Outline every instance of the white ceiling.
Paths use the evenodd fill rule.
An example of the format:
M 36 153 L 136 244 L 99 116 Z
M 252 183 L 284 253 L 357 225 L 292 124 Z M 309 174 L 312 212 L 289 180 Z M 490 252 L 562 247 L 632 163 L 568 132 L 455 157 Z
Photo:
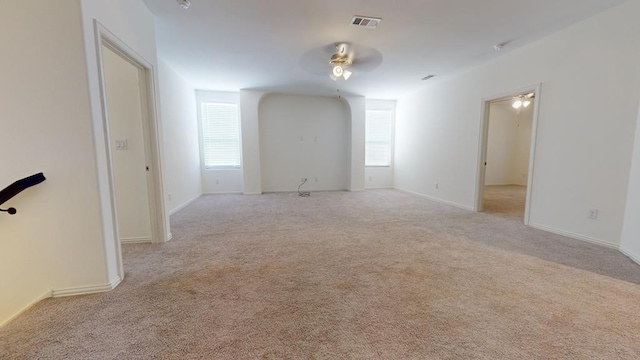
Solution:
M 243 89 L 260 89 L 289 93 L 318 94 L 335 94 L 338 87 L 342 93 L 360 94 L 370 98 L 391 99 L 427 86 L 428 82 L 420 80 L 431 73 L 443 77 L 487 61 L 625 1 L 615 0 L 375 0 L 191 0 L 192 4 L 188 10 L 181 9 L 175 0 L 143 0 L 155 15 L 159 56 L 197 89 L 232 91 Z M 347 81 L 333 82 L 328 76 L 330 69 L 328 62 L 333 42 L 351 42 L 362 49 L 361 53 L 381 55 L 382 64 L 365 72 L 357 72 L 358 52 L 355 53 L 354 75 Z M 353 15 L 381 17 L 382 22 L 377 29 L 368 29 L 349 25 Z M 509 43 L 501 52 L 494 51 L 493 45 L 505 42 Z

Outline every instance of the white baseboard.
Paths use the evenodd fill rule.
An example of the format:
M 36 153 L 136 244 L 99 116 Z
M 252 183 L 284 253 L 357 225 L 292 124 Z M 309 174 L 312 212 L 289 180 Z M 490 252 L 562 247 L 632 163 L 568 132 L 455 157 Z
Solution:
M 62 297 L 80 295 L 84 295 L 105 292 L 115 289 L 119 285 L 122 280 L 120 277 L 118 277 L 109 283 L 98 285 L 69 288 L 54 290 L 50 293 L 52 297 Z
M 629 250 L 622 247 L 620 247 L 619 250 L 621 253 L 628 257 L 633 261 L 640 265 L 640 256 L 634 254 L 630 251 Z
M 579 240 L 598 245 L 613 249 L 619 250 L 619 246 L 616 244 L 607 241 L 586 236 L 566 231 L 543 225 L 534 223 L 529 224 L 530 227 L 545 231 L 559 235 Z
M 505 183 L 503 184 L 485 184 L 485 186 L 525 186 L 526 188 L 527 184 L 523 184 L 509 183 Z
M 427 195 L 407 190 L 398 188 L 394 188 L 395 190 L 420 197 L 425 198 L 429 200 L 447 205 L 469 211 L 473 211 L 473 207 L 441 199 L 437 198 Z
M 367 187 L 366 186 L 365 191 L 368 190 L 374 190 L 389 189 L 393 189 L 393 187 L 387 186 L 384 186 L 380 187 Z
M 18 317 L 37 303 L 47 298 L 53 297 L 52 296 L 52 291 L 48 291 L 43 294 L 19 310 L 14 314 L 7 319 L 1 322 L 0 323 L 0 328 L 6 325 Z
M 310 193 L 319 192 L 335 192 L 354 191 L 364 191 L 362 190 L 356 190 L 336 189 L 300 189 L 301 192 L 312 192 Z M 279 194 L 294 193 L 298 193 L 298 190 L 267 190 L 269 191 L 264 191 L 263 194 Z
M 183 209 L 189 205 L 194 202 L 204 194 L 200 194 L 175 208 L 169 212 L 169 216 L 173 215 L 174 214 Z
M 148 243 L 152 243 L 152 238 L 150 237 L 133 237 L 131 238 L 121 238 L 120 240 L 121 244 L 135 244 Z
M 230 191 L 226 192 L 204 192 L 203 195 L 237 195 L 246 194 L 241 191 Z
M 358 192 L 365 191 L 365 189 L 350 189 L 346 191 L 353 192 Z M 345 191 L 343 190 L 331 190 L 334 191 Z
M 262 192 L 245 192 L 242 194 L 247 195 L 262 195 Z
M 119 276 L 107 284 L 92 286 L 88 286 L 55 290 L 51 290 L 46 292 L 28 304 L 4 321 L 0 322 L 0 328 L 4 326 L 22 314 L 37 303 L 47 298 L 54 297 L 61 297 L 90 294 L 109 291 L 114 289 L 119 285 L 122 280 Z

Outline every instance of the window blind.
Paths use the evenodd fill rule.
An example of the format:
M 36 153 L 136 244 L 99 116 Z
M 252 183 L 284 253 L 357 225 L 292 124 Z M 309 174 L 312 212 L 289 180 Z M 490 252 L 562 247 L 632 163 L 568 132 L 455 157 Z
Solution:
M 240 168 L 240 151 L 239 128 L 238 113 L 237 104 L 201 102 L 202 133 L 203 141 L 204 163 L 206 169 L 219 168 Z
M 392 113 L 390 110 L 366 110 L 366 117 L 365 150 L 365 166 L 390 166 L 391 127 Z

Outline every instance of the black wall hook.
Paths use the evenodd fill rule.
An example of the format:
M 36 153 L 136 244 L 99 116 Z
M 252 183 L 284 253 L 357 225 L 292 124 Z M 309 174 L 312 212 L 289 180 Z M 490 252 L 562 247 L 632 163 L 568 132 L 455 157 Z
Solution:
M 0 192 L 0 205 L 1 205 L 18 194 L 19 193 L 28 188 L 43 182 L 46 179 L 43 173 L 38 173 L 19 180 L 10 185 L 1 191 Z M 5 210 L 1 209 L 0 208 L 0 212 L 6 212 L 11 215 L 15 215 L 18 211 L 12 207 Z

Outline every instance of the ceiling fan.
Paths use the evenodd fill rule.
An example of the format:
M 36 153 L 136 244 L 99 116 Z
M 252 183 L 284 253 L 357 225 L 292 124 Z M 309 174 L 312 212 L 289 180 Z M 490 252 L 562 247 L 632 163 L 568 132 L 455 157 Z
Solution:
M 370 47 L 358 44 L 347 42 L 338 42 L 316 47 L 307 52 L 300 58 L 299 63 L 300 67 L 304 70 L 315 75 L 326 76 L 328 71 L 330 77 L 336 81 L 340 78 L 344 80 L 350 78 L 352 74 L 358 75 L 372 71 L 379 67 L 382 63 L 383 57 L 379 51 Z
M 352 72 L 346 69 L 353 64 L 353 52 L 349 52 L 349 47 L 347 43 L 340 43 L 336 44 L 336 48 L 337 52 L 331 56 L 329 63 L 331 64 L 332 68 L 330 75 L 331 79 L 336 81 L 342 76 L 346 81 L 352 76 Z
M 532 102 L 534 98 L 535 100 L 535 93 L 527 93 L 529 94 L 518 95 L 513 98 L 512 107 L 516 109 L 520 109 L 522 107 L 527 108 Z

